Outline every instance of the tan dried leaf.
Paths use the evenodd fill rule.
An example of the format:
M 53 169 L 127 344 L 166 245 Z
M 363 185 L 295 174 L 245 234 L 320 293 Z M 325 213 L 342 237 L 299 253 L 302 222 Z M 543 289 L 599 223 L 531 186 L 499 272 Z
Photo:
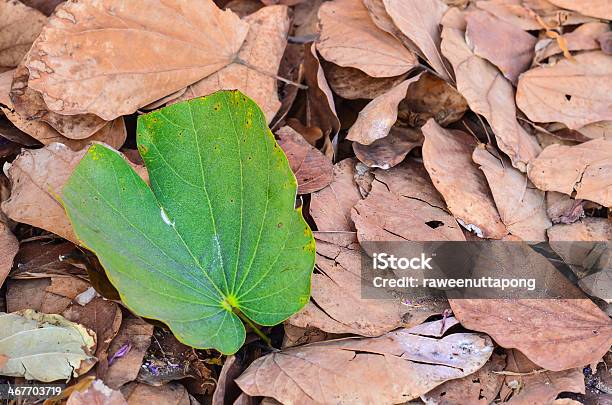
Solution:
M 450 80 L 451 76 L 450 72 L 440 52 L 440 29 L 439 27 L 442 17 L 448 8 L 441 0 L 384 0 L 385 9 L 395 24 L 401 31 L 406 36 L 417 46 L 434 69 L 443 79 Z
M 290 127 L 286 126 L 279 129 L 275 134 L 279 137 L 278 143 L 285 153 L 289 162 L 291 169 L 296 177 L 298 184 L 298 194 L 308 194 L 320 190 L 329 185 L 332 180 L 332 174 L 333 166 L 331 160 L 309 144 L 302 136 Z
M 355 142 L 352 144 L 354 153 L 358 159 L 369 167 L 376 168 L 388 169 L 397 165 L 402 162 L 410 151 L 417 147 L 422 146 L 423 142 L 423 136 L 420 130 L 416 129 L 399 127 L 392 127 L 389 133 L 386 137 L 377 140 L 369 145 L 365 145 Z
M 295 404 L 360 403 L 401 403 L 418 397 L 445 381 L 463 377 L 474 372 L 483 366 L 492 353 L 493 346 L 488 337 L 469 333 L 456 334 L 438 339 L 409 334 L 404 328 L 377 338 L 352 338 L 328 341 L 280 351 L 257 359 L 236 381 L 240 388 L 250 396 L 269 396 L 281 402 Z
M 80 294 L 86 291 L 91 286 L 81 278 L 63 275 L 60 276 L 47 278 L 19 279 L 8 279 L 7 284 L 6 304 L 8 310 L 12 312 L 28 309 L 32 309 L 40 312 L 49 313 L 61 313 L 68 308 L 73 300 Z
M 549 191 L 557 191 L 571 196 L 575 190 L 575 198 L 593 201 L 608 207 L 612 205 L 612 140 L 600 138 L 574 146 L 554 145 L 548 146 L 535 160 L 530 163 L 528 170 L 528 175 L 530 179 L 539 189 Z
M 329 62 L 324 64 L 325 75 L 333 91 L 341 97 L 351 100 L 356 99 L 373 99 L 381 95 L 395 87 L 405 80 L 407 74 L 393 77 L 383 78 L 375 78 L 370 76 L 358 69 L 350 67 L 343 67 Z
M 353 67 L 361 70 L 372 77 L 388 77 L 397 76 L 407 72 L 419 64 L 416 57 L 397 40 L 391 35 L 380 29 L 373 23 L 367 10 L 361 0 L 335 0 L 321 5 L 318 14 L 321 26 L 321 32 L 317 48 L 324 59 L 344 67 Z
M 577 2 L 572 0 L 547 0 L 551 3 L 563 8 L 576 11 L 584 15 L 603 19 L 612 20 L 612 2 L 609 0 L 581 0 Z
M 188 0 L 179 0 L 169 3 L 158 0 L 145 0 L 137 2 L 125 2 L 118 0 L 84 1 L 62 3 L 51 17 L 31 50 L 27 66 L 31 73 L 29 86 L 42 94 L 50 110 L 66 115 L 92 113 L 108 121 L 132 113 L 141 107 L 160 99 L 221 69 L 233 61 L 248 32 L 248 25 L 230 11 L 222 11 L 210 0 L 195 3 Z M 134 58 L 134 49 L 138 49 L 138 58 Z
M 525 174 L 512 167 L 507 159 L 493 155 L 492 153 L 485 149 L 484 145 L 479 145 L 472 154 L 473 161 L 480 166 L 486 178 L 494 200 L 502 221 L 510 233 L 526 241 L 546 241 L 546 230 L 553 225 L 547 215 L 545 197 L 545 193 L 535 188 L 527 178 Z
M 526 164 L 540 152 L 540 148 L 535 138 L 528 134 L 519 124 L 516 118 L 516 111 L 513 86 L 494 66 L 485 60 L 473 54 L 464 40 L 464 32 L 458 29 L 445 26 L 442 32 L 442 52 L 449 60 L 453 66 L 455 72 L 458 90 L 465 98 L 473 111 L 484 116 L 490 125 L 495 135 L 499 148 L 510 157 L 513 166 L 522 171 L 526 170 Z
M 46 21 L 46 17 L 41 13 L 35 9 L 28 7 L 21 2 L 13 0 L 0 0 L 0 72 L 11 69 L 17 66 L 21 61 L 42 29 Z
M 86 390 L 82 391 L 74 390 L 68 399 L 66 405 L 126 405 L 128 404 L 121 392 L 113 390 L 108 387 L 100 380 L 94 380 Z
M 612 58 L 600 51 L 595 51 L 575 55 L 575 61 L 563 60 L 554 65 L 535 68 L 523 74 L 519 80 L 516 97 L 517 106 L 532 120 L 538 122 L 561 122 L 571 129 L 576 129 L 597 121 L 612 120 L 612 110 L 610 106 L 612 102 Z
M 449 300 L 454 314 L 464 327 L 487 333 L 501 346 L 507 348 L 516 348 L 525 354 L 529 359 L 547 370 L 558 371 L 584 366 L 600 359 L 608 350 L 612 342 L 612 321 L 589 299 L 467 299 Z
M 578 200 L 574 199 L 567 195 L 559 192 L 550 191 L 546 193 L 546 199 L 547 213 L 553 224 L 563 223 L 564 224 L 570 224 L 575 222 L 585 216 L 584 209 L 584 201 L 579 199 Z
M 128 405 L 140 405 L 144 404 L 157 405 L 187 405 L 191 404 L 190 396 L 184 386 L 176 382 L 170 382 L 170 383 L 157 387 L 152 386 L 140 383 L 132 383 L 121 389 L 121 391 L 127 400 Z
M 3 222 L 1 217 L 0 219 L 0 286 L 3 285 L 12 267 L 14 259 L 19 249 L 19 243 L 15 236 L 12 233 L 8 225 Z
M 580 25 L 573 31 L 563 35 L 568 51 L 578 51 L 599 49 L 601 45 L 597 40 L 600 36 L 610 32 L 610 28 L 608 24 L 600 22 L 591 22 Z M 535 56 L 535 62 L 538 63 L 546 59 L 551 56 L 564 52 L 560 47 L 558 42 L 548 38 L 540 41 L 536 47 L 538 50 Z M 543 48 L 539 48 L 540 43 L 546 44 Z
M 485 177 L 472 162 L 472 154 L 476 146 L 476 142 L 471 136 L 464 132 L 456 130 L 446 130 L 440 126 L 431 118 L 422 128 L 425 139 L 423 147 L 423 158 L 425 166 L 436 188 L 442 195 L 450 211 L 464 227 L 482 238 L 500 239 L 508 233 L 502 222 L 488 187 Z
M 265 7 L 252 14 L 245 17 L 242 22 L 248 24 L 249 30 L 243 45 L 236 57 L 247 64 L 245 65 L 237 61 L 191 85 L 183 95 L 173 102 L 176 102 L 207 95 L 219 90 L 237 89 L 253 99 L 260 107 L 264 113 L 269 124 L 281 105 L 278 97 L 276 76 L 287 42 L 287 35 L 290 23 L 289 19 L 288 8 L 282 5 Z
M 538 39 L 512 24 L 503 21 L 486 12 L 477 10 L 467 13 L 466 19 L 467 23 L 466 37 L 475 55 L 482 57 L 497 66 L 507 79 L 516 84 L 519 75 L 530 67 L 535 52 L 534 47 Z
M 397 120 L 398 110 L 399 103 L 406 97 L 406 93 L 411 85 L 419 79 L 421 74 L 406 80 L 394 88 L 376 98 L 369 103 L 360 111 L 357 119 L 348 132 L 347 139 L 365 145 L 370 145 L 375 141 L 383 138 L 387 136 L 391 128 Z

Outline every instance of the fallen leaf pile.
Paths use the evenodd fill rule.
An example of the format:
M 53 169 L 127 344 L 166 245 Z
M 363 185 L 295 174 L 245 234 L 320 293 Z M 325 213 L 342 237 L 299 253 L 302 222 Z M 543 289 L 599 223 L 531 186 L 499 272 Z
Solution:
M 609 248 L 597 264 L 611 268 L 612 210 L 612 4 L 605 0 L 0 0 L 0 265 L 0 375 L 11 382 L 67 382 L 63 393 L 45 404 L 373 404 L 603 404 L 611 402 L 612 283 L 608 273 L 582 274 L 586 264 L 593 264 L 593 241 Z M 215 127 L 218 143 L 196 153 L 174 135 L 184 126 L 169 122 L 162 142 L 173 154 L 169 162 L 136 146 L 136 122 L 141 115 L 169 106 L 182 114 L 183 102 L 222 90 L 236 89 L 253 99 L 286 157 L 297 182 L 296 207 L 315 234 L 316 256 L 310 299 L 303 309 L 277 326 L 247 325 L 245 344 L 234 356 L 188 346 L 198 340 L 237 350 L 242 340 L 203 334 L 189 312 L 172 300 L 181 292 L 155 283 L 156 296 L 134 302 L 119 292 L 132 274 L 115 284 L 117 275 L 106 270 L 84 242 L 111 240 L 113 223 L 93 230 L 87 241 L 79 232 L 85 225 L 70 221 L 63 204 L 66 191 L 79 189 L 68 203 L 92 206 L 91 218 L 102 214 L 88 185 L 71 177 L 92 145 L 126 170 L 143 190 L 161 180 L 156 167 L 215 156 L 215 146 L 229 149 L 236 129 Z M 401 291 L 387 287 L 378 298 L 367 298 L 361 264 L 368 243 L 379 241 L 468 241 L 485 240 L 548 242 L 559 263 L 579 277 L 576 299 L 440 299 L 418 302 L 400 299 Z M 187 184 L 172 183 L 160 200 L 188 210 L 206 200 Z M 261 174 L 240 163 L 248 182 L 242 210 L 256 212 Z M 294 303 L 271 302 L 256 319 L 267 325 L 287 317 Z M 214 176 L 221 190 L 237 178 L 230 161 L 216 158 Z M 128 199 L 132 210 L 122 218 L 131 230 L 143 225 L 140 216 L 148 207 Z M 287 262 L 279 263 L 284 288 L 297 287 Z M 154 265 L 169 266 L 181 253 L 173 249 Z M 277 292 L 260 287 L 255 299 L 269 299 Z M 267 190 L 270 202 L 287 194 L 280 188 Z M 188 123 L 195 133 L 207 124 L 201 119 Z M 567 250 L 567 242 L 584 243 L 591 247 Z M 122 250 L 136 256 L 138 249 L 127 245 Z M 176 323 L 187 325 L 177 334 Z

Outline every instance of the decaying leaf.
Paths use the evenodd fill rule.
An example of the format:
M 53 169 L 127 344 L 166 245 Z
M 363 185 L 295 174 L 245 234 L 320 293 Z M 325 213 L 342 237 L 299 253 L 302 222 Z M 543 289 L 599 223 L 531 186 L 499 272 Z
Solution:
M 101 380 L 94 380 L 88 388 L 83 391 L 79 391 L 77 390 L 73 391 L 67 401 L 66 405 L 129 405 L 121 393 L 121 392 L 113 390 L 105 385 Z
M 409 152 L 413 149 L 423 144 L 423 136 L 420 130 L 409 128 L 397 127 L 395 126 L 390 129 L 389 133 L 386 137 L 379 139 L 368 145 L 363 145 L 357 142 L 352 143 L 354 153 L 358 159 L 369 167 L 387 169 L 393 167 L 402 162 Z
M 455 315 L 465 328 L 488 333 L 500 346 L 507 348 L 516 348 L 525 354 L 531 361 L 548 370 L 559 371 L 584 366 L 600 359 L 608 350 L 612 342 L 612 321 L 590 299 L 507 299 L 461 299 L 449 301 Z
M 563 35 L 564 41 L 566 42 L 568 51 L 572 51 L 595 50 L 604 47 L 597 41 L 600 36 L 610 32 L 610 28 L 608 24 L 600 22 L 591 22 L 579 26 L 573 31 Z M 548 38 L 539 41 L 536 47 L 537 51 L 535 57 L 536 62 L 542 61 L 552 56 L 563 52 L 557 41 Z M 542 48 L 541 43 L 545 44 Z
M 298 194 L 309 194 L 325 187 L 332 181 L 332 174 L 333 166 L 330 160 L 306 141 L 303 136 L 298 133 L 290 127 L 286 126 L 279 129 L 275 134 L 279 137 L 278 142 L 287 157 L 291 169 L 296 177 L 298 185 Z
M 547 215 L 545 197 L 545 193 L 535 188 L 527 178 L 525 174 L 512 167 L 509 161 L 503 157 L 496 156 L 486 149 L 483 144 L 474 150 L 472 157 L 474 162 L 479 165 L 486 178 L 498 211 L 502 221 L 510 233 L 526 241 L 546 241 L 546 231 L 552 224 Z
M 18 65 L 29 49 L 34 41 L 38 36 L 46 21 L 46 17 L 38 11 L 25 5 L 21 2 L 12 0 L 0 0 L 0 73 L 5 70 L 10 70 Z
M 538 39 L 512 24 L 500 20 L 485 11 L 473 11 L 466 14 L 467 27 L 466 32 L 466 37 L 475 55 L 482 57 L 497 66 L 507 79 L 516 84 L 519 75 L 529 68 L 535 53 L 534 47 Z
M 440 126 L 431 118 L 422 128 L 425 139 L 423 146 L 423 157 L 425 166 L 437 190 L 442 194 L 448 208 L 463 226 L 482 238 L 500 239 L 508 233 L 501 219 L 487 185 L 486 178 L 472 162 L 472 154 L 476 146 L 476 142 L 471 136 L 464 132 L 456 130 L 446 130 Z
M 89 284 L 81 278 L 63 275 L 63 276 L 18 280 L 11 279 L 7 281 L 6 307 L 8 311 L 13 312 L 28 309 L 32 309 L 39 312 L 48 313 L 56 313 L 60 314 L 69 307 L 72 301 L 80 294 L 84 292 L 89 288 Z
M 437 73 L 443 78 L 447 80 L 451 79 L 451 74 L 442 57 L 440 50 L 440 32 L 439 25 L 444 14 L 448 8 L 441 0 L 384 0 L 385 9 L 395 24 L 405 36 L 411 40 L 419 49 Z
M 552 66 L 542 66 L 531 70 L 522 75 L 518 83 L 516 98 L 517 106 L 532 120 L 538 122 L 561 122 L 571 129 L 576 129 L 597 121 L 612 120 L 612 110 L 609 106 L 612 102 L 612 61 L 610 57 L 601 51 L 594 51 L 575 55 L 575 61 L 563 60 Z
M 348 403 L 401 403 L 418 397 L 447 380 L 463 377 L 479 369 L 491 355 L 493 347 L 488 337 L 469 333 L 449 335 L 441 340 L 410 334 L 404 328 L 377 338 L 351 338 L 318 343 L 277 352 L 258 359 L 236 380 L 240 388 L 250 396 L 269 396 L 283 403 L 302 404 L 320 404 L 333 402 Z
M 608 0 L 581 0 L 577 2 L 570 0 L 547 0 L 551 3 L 563 8 L 576 11 L 584 15 L 603 19 L 612 20 L 612 9 Z
M 155 387 L 139 383 L 132 383 L 122 388 L 121 391 L 126 399 L 128 405 L 152 404 L 175 405 L 187 405 L 191 404 L 190 398 L 189 394 L 183 385 L 175 382 L 172 382 L 159 387 Z
M 42 94 L 45 102 L 50 110 L 66 115 L 92 113 L 108 121 L 132 113 L 138 109 L 201 79 L 221 69 L 233 61 L 247 34 L 248 25 L 230 11 L 222 11 L 210 0 L 195 3 L 187 0 L 180 0 L 170 3 L 155 0 L 121 3 L 111 0 L 66 2 L 57 8 L 33 46 L 27 64 L 30 74 L 29 86 Z M 133 58 L 134 49 L 138 50 L 139 58 Z
M 568 195 L 558 192 L 550 191 L 546 193 L 546 207 L 547 213 L 553 224 L 563 223 L 564 224 L 570 224 L 575 222 L 585 216 L 584 207 L 584 201 L 579 199 L 573 199 Z
M 78 324 L 68 321 L 59 315 L 39 313 L 32 310 L 26 310 L 13 313 L 0 313 L 0 353 L 8 357 L 6 364 L 0 369 L 0 375 L 18 377 L 45 382 L 49 382 L 57 380 L 67 380 L 73 376 L 76 377 L 88 371 L 94 363 L 93 353 L 96 345 L 95 333 Z
M 449 60 L 453 66 L 455 72 L 458 90 L 466 99 L 470 107 L 475 113 L 483 115 L 487 120 L 494 132 L 499 148 L 510 157 L 513 166 L 522 171 L 526 171 L 526 166 L 529 161 L 536 157 L 540 150 L 535 138 L 528 134 L 517 122 L 513 88 L 511 84 L 492 64 L 472 53 L 464 39 L 464 31 L 446 25 L 442 32 L 442 52 Z
M 322 4 L 318 14 L 321 25 L 321 34 L 317 45 L 317 49 L 325 60 L 329 61 L 341 66 L 357 68 L 373 77 L 388 77 L 397 76 L 407 72 L 419 64 L 416 57 L 396 39 L 386 32 L 379 29 L 371 20 L 368 11 L 360 0 L 336 0 Z
M 364 145 L 370 145 L 375 141 L 383 138 L 387 136 L 391 128 L 395 123 L 397 119 L 399 103 L 406 97 L 406 93 L 411 85 L 419 79 L 420 74 L 405 81 L 371 101 L 360 113 L 356 121 L 351 127 L 346 138 Z
M 350 67 L 344 67 L 331 63 L 324 63 L 325 74 L 330 86 L 336 94 L 347 99 L 373 99 L 387 92 L 398 85 L 406 79 L 407 74 L 391 77 L 376 78 L 370 76 L 358 69 Z
M 186 92 L 174 101 L 182 101 L 211 94 L 216 91 L 238 89 L 256 102 L 264 112 L 268 124 L 272 119 L 282 104 L 278 101 L 277 82 L 274 76 L 277 72 L 287 43 L 287 34 L 290 26 L 289 11 L 286 6 L 278 5 L 263 8 L 252 14 L 245 17 L 242 21 L 248 24 L 249 29 L 244 43 L 237 56 L 238 60 L 218 71 L 189 86 Z
M 584 199 L 596 202 L 606 206 L 612 206 L 612 140 L 599 138 L 575 146 L 553 145 L 549 146 L 529 165 L 528 172 L 529 178 L 539 189 L 549 191 L 556 191 L 570 195 L 576 192 L 575 199 Z
M 12 267 L 14 258 L 19 250 L 19 243 L 11 231 L 7 224 L 4 223 L 0 216 L 0 286 L 2 286 Z

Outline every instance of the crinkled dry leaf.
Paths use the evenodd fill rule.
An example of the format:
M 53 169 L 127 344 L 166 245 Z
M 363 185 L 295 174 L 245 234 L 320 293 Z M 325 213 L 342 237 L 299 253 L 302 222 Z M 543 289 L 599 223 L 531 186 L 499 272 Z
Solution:
M 449 80 L 451 76 L 449 69 L 446 65 L 440 52 L 440 32 L 439 25 L 444 14 L 448 8 L 441 0 L 384 0 L 385 9 L 395 24 L 401 31 L 406 36 L 417 46 L 434 69 L 442 78 Z
M 128 404 L 121 392 L 113 390 L 108 387 L 100 380 L 94 380 L 88 388 L 83 391 L 79 391 L 77 390 L 73 391 L 67 401 L 66 405 L 126 405 Z
M 351 232 L 316 232 L 318 254 L 316 263 L 319 272 L 312 275 L 312 285 L 311 302 L 301 311 L 288 320 L 288 324 L 304 328 L 316 328 L 329 333 L 340 334 L 347 333 L 371 337 L 380 336 L 399 327 L 409 327 L 420 324 L 432 315 L 441 313 L 449 305 L 445 302 L 439 301 L 425 302 L 420 306 L 409 306 L 401 302 L 401 292 L 389 289 L 384 299 L 364 298 L 362 283 L 361 264 L 361 252 L 355 234 Z
M 569 196 L 558 192 L 550 191 L 546 193 L 546 207 L 547 213 L 553 224 L 563 223 L 564 224 L 570 224 L 585 216 L 584 209 L 584 201 L 579 199 L 573 199 Z
M 492 353 L 493 346 L 488 337 L 469 333 L 451 335 L 441 339 L 428 338 L 410 334 L 404 328 L 377 338 L 352 338 L 323 342 L 276 352 L 256 360 L 236 381 L 240 388 L 250 396 L 269 396 L 283 403 L 303 404 L 344 403 L 401 403 L 418 397 L 447 380 L 463 377 L 476 371 L 483 365 Z
M 317 48 L 325 60 L 329 61 L 341 66 L 358 68 L 372 77 L 388 77 L 397 76 L 407 72 L 418 65 L 416 57 L 397 40 L 391 35 L 380 29 L 373 23 L 367 10 L 361 0 L 335 0 L 321 5 L 318 14 L 321 26 L 321 32 Z
M 440 126 L 431 118 L 422 128 L 425 139 L 423 146 L 423 158 L 425 166 L 436 188 L 442 195 L 450 211 L 464 227 L 482 238 L 500 239 L 507 234 L 506 228 L 502 222 L 488 187 L 485 177 L 472 162 L 472 154 L 477 143 L 471 136 L 464 132 L 456 130 L 446 130 Z
M 279 129 L 275 134 L 279 137 L 278 142 L 287 157 L 291 169 L 296 177 L 298 184 L 298 194 L 308 194 L 319 190 L 329 185 L 332 180 L 332 174 L 333 166 L 330 160 L 318 150 L 312 146 L 298 133 L 290 127 L 286 126 Z
M 467 25 L 466 32 L 467 41 L 473 49 L 474 54 L 486 59 L 498 67 L 505 77 L 515 84 L 520 74 L 529 68 L 535 53 L 533 49 L 538 39 L 512 24 L 503 21 L 486 12 L 477 10 L 467 13 L 466 18 Z
M 343 67 L 329 62 L 324 64 L 325 74 L 330 86 L 336 94 L 343 98 L 350 99 L 373 99 L 383 94 L 396 86 L 405 80 L 407 74 L 393 77 L 375 78 L 370 76 L 358 69 L 350 67 Z
M 532 120 L 538 122 L 561 122 L 571 129 L 576 129 L 597 121 L 612 120 L 612 72 L 612 58 L 600 51 L 595 51 L 575 55 L 575 61 L 563 60 L 554 65 L 535 68 L 523 74 L 519 80 L 516 97 L 517 106 Z
M 420 74 L 416 76 L 406 80 L 394 88 L 374 99 L 360 111 L 357 119 L 348 132 L 347 139 L 365 145 L 370 145 L 375 141 L 383 138 L 387 136 L 391 128 L 397 120 L 398 110 L 399 103 L 406 97 L 406 93 L 411 85 L 419 79 Z
M 546 231 L 552 224 L 546 213 L 545 193 L 535 188 L 527 178 L 525 174 L 512 167 L 507 159 L 493 155 L 483 145 L 476 148 L 472 155 L 473 161 L 480 166 L 486 178 L 494 200 L 502 221 L 510 233 L 526 241 L 546 241 Z
M 247 34 L 248 25 L 230 11 L 222 11 L 210 0 L 198 2 L 179 0 L 169 3 L 158 0 L 144 0 L 137 2 L 124 2 L 116 0 L 84 1 L 62 3 L 51 17 L 30 51 L 30 59 L 26 64 L 31 74 L 28 86 L 42 94 L 50 110 L 67 115 L 91 113 L 108 120 L 132 113 L 141 107 L 160 99 L 221 69 L 233 61 Z M 134 58 L 134 50 L 138 50 L 138 58 Z
M 612 321 L 589 299 L 467 299 L 449 300 L 454 314 L 465 328 L 487 333 L 501 346 L 507 348 L 516 348 L 525 354 L 529 359 L 547 370 L 558 371 L 584 366 L 600 359 L 608 350 L 612 342 Z
M 540 152 L 540 148 L 535 138 L 528 134 L 519 124 L 516 118 L 516 110 L 513 87 L 494 66 L 485 60 L 473 54 L 465 42 L 463 31 L 445 25 L 442 32 L 442 51 L 452 64 L 455 72 L 458 90 L 466 99 L 470 107 L 475 113 L 483 115 L 487 120 L 494 132 L 499 148 L 510 157 L 513 165 L 521 171 L 525 171 L 527 163 Z
M 14 258 L 19 250 L 19 242 L 12 233 L 8 225 L 3 222 L 1 217 L 0 220 L 0 286 L 2 286 L 12 267 Z
M 612 140 L 599 138 L 575 146 L 553 145 L 549 146 L 534 160 L 529 164 L 528 175 L 530 179 L 539 189 L 549 191 L 556 191 L 571 195 L 576 191 L 575 199 L 584 199 L 596 202 L 608 207 L 612 205 Z
M 603 19 L 612 20 L 612 8 L 609 0 L 582 0 L 578 1 L 570 0 L 547 0 L 551 3 L 562 8 L 579 12 L 584 15 Z
M 248 24 L 249 29 L 244 44 L 236 57 L 245 62 L 248 66 L 235 62 L 191 85 L 184 94 L 174 101 L 178 102 L 210 94 L 220 90 L 227 90 L 238 89 L 255 101 L 265 114 L 268 124 L 281 106 L 278 96 L 276 76 L 287 42 L 287 35 L 290 24 L 287 6 L 278 5 L 265 7 L 246 17 L 242 21 Z
M 395 166 L 403 161 L 409 152 L 416 147 L 422 146 L 423 142 L 423 136 L 420 130 L 410 128 L 396 127 L 392 127 L 387 136 L 377 140 L 369 145 L 363 145 L 357 142 L 352 143 L 354 153 L 358 159 L 369 167 L 376 168 L 388 169 Z
M 46 17 L 41 13 L 35 9 L 28 7 L 21 2 L 13 0 L 0 0 L 0 72 L 11 69 L 17 66 L 25 55 L 34 41 L 38 36 L 46 21 Z
M 610 28 L 607 23 L 597 22 L 591 22 L 580 25 L 573 31 L 562 35 L 567 45 L 567 49 L 570 51 L 594 50 L 600 48 L 600 44 L 597 40 L 600 36 L 610 32 Z M 535 62 L 541 62 L 549 57 L 563 52 L 558 42 L 547 37 L 546 39 L 540 40 L 536 46 L 537 50 L 535 57 Z M 544 48 L 540 47 L 540 43 L 545 44 Z
M 49 382 L 57 380 L 67 380 L 73 376 L 76 377 L 88 371 L 96 360 L 92 356 L 96 343 L 95 333 L 78 324 L 68 321 L 59 315 L 39 313 L 30 309 L 13 313 L 0 313 L 0 352 L 9 358 L 5 365 L 0 369 L 0 375 L 18 377 L 45 382 Z

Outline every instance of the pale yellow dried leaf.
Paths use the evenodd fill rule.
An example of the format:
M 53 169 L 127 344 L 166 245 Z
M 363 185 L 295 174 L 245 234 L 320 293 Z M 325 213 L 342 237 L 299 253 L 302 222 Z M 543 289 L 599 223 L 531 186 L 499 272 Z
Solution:
M 28 7 L 19 1 L 15 0 L 0 0 L 0 71 L 16 67 L 21 61 L 42 29 L 47 19 L 42 13 L 35 9 Z
M 321 33 L 317 45 L 317 49 L 324 59 L 344 67 L 353 67 L 359 69 L 373 77 L 390 77 L 400 75 L 419 65 L 416 57 L 395 38 L 390 34 L 377 27 L 372 21 L 368 12 L 361 0 L 335 0 L 323 4 L 320 8 L 318 14 L 321 26 Z
M 195 2 L 188 0 L 165 1 L 157 0 L 127 1 L 117 0 L 86 0 L 78 2 L 65 2 L 58 7 L 32 48 L 27 66 L 31 73 L 29 86 L 42 94 L 50 110 L 67 115 L 92 113 L 106 120 L 133 113 L 139 108 L 162 98 L 217 71 L 232 62 L 247 34 L 248 25 L 230 11 L 222 11 L 210 0 Z

